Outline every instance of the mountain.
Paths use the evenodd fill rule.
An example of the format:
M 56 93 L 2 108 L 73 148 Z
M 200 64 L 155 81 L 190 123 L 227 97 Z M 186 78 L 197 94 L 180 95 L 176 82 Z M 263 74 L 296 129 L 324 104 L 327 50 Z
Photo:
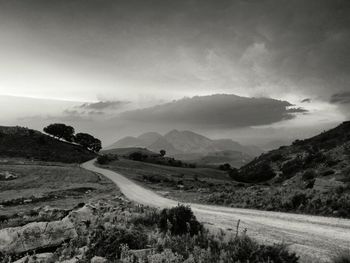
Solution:
M 155 132 L 148 132 L 136 137 L 128 136 L 121 139 L 109 146 L 104 148 L 104 150 L 114 149 L 117 148 L 138 147 L 147 147 L 153 144 L 158 140 L 162 138 L 162 135 L 159 134 Z
M 208 138 L 190 131 L 183 131 L 173 130 L 168 133 L 164 135 L 164 138 L 175 147 L 175 148 L 184 153 L 202 153 L 211 151 L 215 148 L 212 147 L 213 143 L 213 141 Z
M 34 159 L 45 161 L 72 163 L 81 163 L 96 157 L 96 155 L 80 146 L 62 141 L 60 141 L 38 131 L 21 127 L 10 127 L 0 126 L 0 158 L 7 158 L 14 157 Z
M 258 147 L 250 146 L 244 146 L 230 139 L 213 140 L 199 134 L 189 131 L 172 130 L 163 136 L 154 132 L 148 132 L 136 137 L 125 137 L 103 150 L 108 150 L 117 148 L 134 147 L 143 147 L 156 152 L 162 149 L 166 150 L 168 156 L 172 156 L 178 159 L 204 162 L 206 159 L 208 164 L 221 163 L 225 160 L 236 167 L 245 164 L 254 157 L 262 153 L 262 151 Z M 220 156 L 223 161 L 220 163 Z M 213 162 L 209 162 L 209 160 L 213 160 Z
M 335 128 L 308 139 L 295 141 L 289 146 L 284 146 L 266 153 L 262 155 L 246 165 L 240 168 L 237 179 L 249 182 L 257 182 L 270 179 L 275 176 L 275 180 L 280 182 L 293 183 L 299 182 L 301 184 L 305 183 L 326 184 L 337 184 L 341 185 L 341 183 L 350 182 L 350 121 L 347 121 Z
M 151 145 L 155 143 L 160 139 L 163 138 L 161 137 L 163 136 L 156 132 L 147 132 L 137 137 L 137 139 L 141 141 L 144 145 Z

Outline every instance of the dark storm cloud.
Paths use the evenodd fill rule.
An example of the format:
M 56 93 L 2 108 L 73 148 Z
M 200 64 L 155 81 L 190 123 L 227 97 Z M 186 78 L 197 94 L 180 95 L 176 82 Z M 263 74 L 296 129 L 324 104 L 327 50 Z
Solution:
M 303 113 L 307 111 L 300 108 L 288 109 L 293 105 L 288 102 L 267 98 L 255 98 L 241 97 L 234 95 L 229 95 L 222 94 L 218 95 L 206 96 L 186 98 L 157 106 L 144 109 L 125 112 L 121 115 L 121 119 L 131 122 L 142 123 L 152 123 L 160 125 L 181 125 L 192 128 L 237 128 L 271 124 L 280 121 L 294 118 L 296 113 Z
M 87 109 L 101 110 L 106 109 L 114 109 L 119 108 L 130 102 L 122 101 L 98 101 L 100 102 L 90 103 L 85 103 L 77 107 Z
M 331 103 L 338 104 L 350 104 L 350 92 L 345 92 L 341 93 L 337 93 L 332 95 L 330 101 Z

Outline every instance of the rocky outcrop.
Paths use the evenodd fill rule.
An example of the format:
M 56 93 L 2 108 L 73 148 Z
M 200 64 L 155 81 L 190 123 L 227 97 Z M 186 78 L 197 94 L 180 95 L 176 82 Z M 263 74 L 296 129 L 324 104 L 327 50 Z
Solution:
M 52 253 L 41 253 L 31 256 L 26 256 L 14 262 L 15 263 L 50 263 L 54 262 L 53 259 L 54 254 Z
M 91 260 L 90 262 L 93 263 L 106 263 L 107 261 L 108 260 L 102 257 L 96 256 L 94 256 Z
M 18 176 L 8 171 L 2 171 L 4 172 L 0 172 L 0 181 L 4 181 L 13 180 L 18 178 Z
M 20 227 L 16 227 L 8 228 L 0 230 L 0 252 L 5 253 L 21 253 L 38 249 L 51 247 L 55 247 L 61 244 L 65 241 L 73 238 L 77 236 L 77 233 L 75 229 L 74 224 L 67 218 L 62 219 L 64 220 L 49 222 L 34 222 Z
M 34 222 L 18 227 L 5 228 L 0 230 L 0 253 L 13 254 L 19 254 L 40 249 L 54 248 L 59 246 L 64 242 L 74 238 L 87 232 L 95 224 L 98 217 L 97 212 L 95 207 L 91 205 L 86 205 L 71 212 L 61 220 L 57 220 L 49 222 Z M 58 211 L 60 210 L 50 207 L 46 207 L 37 211 L 42 218 L 59 218 L 68 212 L 64 210 Z

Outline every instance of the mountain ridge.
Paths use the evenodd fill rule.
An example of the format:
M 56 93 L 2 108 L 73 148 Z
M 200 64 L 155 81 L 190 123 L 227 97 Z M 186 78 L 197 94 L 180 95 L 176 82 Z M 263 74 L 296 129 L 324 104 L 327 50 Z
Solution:
M 218 139 L 214 140 L 200 134 L 187 130 L 180 131 L 176 129 L 174 129 L 162 135 L 156 132 L 146 132 L 136 137 L 128 136 L 121 139 L 103 150 L 109 150 L 117 148 L 134 147 L 142 147 L 153 151 L 158 152 L 162 149 L 166 150 L 168 156 L 175 156 L 180 159 L 187 159 L 191 156 L 195 157 L 199 160 L 205 159 L 209 160 L 211 158 L 204 158 L 207 156 L 223 156 L 223 152 L 235 152 L 232 156 L 235 159 L 231 162 L 237 166 L 237 164 L 246 164 L 248 160 L 262 153 L 262 150 L 254 146 L 246 146 L 230 139 Z M 243 160 L 236 160 L 239 156 Z M 229 158 L 225 158 L 227 161 Z M 242 154 L 237 154 L 238 152 Z

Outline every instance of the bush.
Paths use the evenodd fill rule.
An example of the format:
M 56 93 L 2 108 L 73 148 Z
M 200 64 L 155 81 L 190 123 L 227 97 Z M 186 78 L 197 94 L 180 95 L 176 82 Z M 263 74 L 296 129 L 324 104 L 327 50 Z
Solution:
M 100 165 L 106 164 L 112 161 L 117 160 L 118 160 L 118 156 L 115 154 L 107 154 L 105 155 L 99 155 L 97 158 L 97 160 L 98 164 L 102 164 Z
M 144 159 L 144 155 L 140 152 L 134 152 L 129 155 L 129 159 L 136 161 L 143 161 Z
M 302 179 L 305 181 L 311 180 L 315 178 L 316 177 L 316 173 L 313 169 L 309 169 L 305 171 L 302 176 Z
M 333 258 L 333 263 L 350 263 L 350 251 L 344 251 L 346 252 L 342 252 L 338 254 L 338 255 Z
M 282 167 L 281 169 L 283 173 L 283 175 L 287 178 L 289 178 L 293 176 L 299 171 L 303 168 L 303 164 L 301 159 L 297 157 L 297 158 L 294 159 L 285 163 Z
M 257 163 L 259 164 L 245 166 L 240 169 L 239 172 L 234 174 L 235 175 L 230 175 L 234 180 L 242 182 L 250 183 L 254 183 L 263 182 L 272 179 L 276 175 L 274 171 L 271 166 L 267 163 Z
M 225 171 L 229 171 L 231 169 L 231 165 L 228 163 L 226 163 L 221 165 L 220 164 L 219 169 Z
M 107 156 L 108 155 L 101 155 L 97 157 L 97 160 L 98 164 L 102 164 L 100 165 L 106 164 L 110 161 L 109 160 Z
M 160 214 L 159 223 L 158 221 L 158 226 L 161 232 L 166 232 L 170 231 L 171 235 L 178 235 L 189 234 L 192 236 L 197 234 L 202 231 L 203 227 L 197 220 L 189 206 L 179 205 L 178 206 L 170 209 L 163 209 Z
M 146 247 L 148 240 L 147 236 L 144 231 L 134 229 L 130 229 L 124 228 L 117 226 L 107 229 L 101 225 L 96 227 L 96 228 L 90 237 L 90 243 L 88 246 L 87 257 L 91 258 L 94 256 L 100 256 L 105 257 L 110 260 L 114 260 L 120 257 L 121 251 L 121 245 L 126 244 L 131 249 L 142 249 Z

